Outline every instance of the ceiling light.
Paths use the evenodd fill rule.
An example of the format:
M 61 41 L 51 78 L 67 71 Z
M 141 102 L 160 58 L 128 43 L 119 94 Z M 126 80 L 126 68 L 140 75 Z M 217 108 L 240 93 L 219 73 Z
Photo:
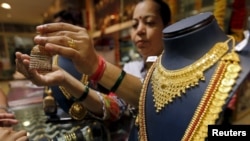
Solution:
M 1 6 L 2 8 L 7 9 L 11 9 L 11 8 L 10 4 L 6 3 L 2 3 Z

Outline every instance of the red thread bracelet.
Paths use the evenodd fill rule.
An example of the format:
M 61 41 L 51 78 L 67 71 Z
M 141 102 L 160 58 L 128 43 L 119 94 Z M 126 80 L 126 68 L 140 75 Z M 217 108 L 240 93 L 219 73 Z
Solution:
M 96 83 L 97 82 L 100 80 L 105 70 L 106 66 L 105 60 L 102 58 L 104 57 L 98 56 L 98 67 L 94 74 L 90 76 L 90 80 Z

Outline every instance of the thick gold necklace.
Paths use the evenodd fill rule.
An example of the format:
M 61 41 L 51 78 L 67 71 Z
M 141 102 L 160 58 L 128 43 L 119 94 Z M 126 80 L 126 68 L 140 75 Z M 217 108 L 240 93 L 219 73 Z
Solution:
M 232 52 L 229 53 L 224 56 L 223 57 L 219 63 L 219 64 L 204 94 L 198 107 L 195 112 L 193 117 L 182 139 L 182 141 L 204 141 L 208 134 L 208 125 L 213 125 L 219 117 L 219 112 L 220 114 L 223 109 L 222 107 L 224 106 L 232 89 L 235 84 L 241 70 L 241 67 L 239 63 L 240 59 L 238 55 L 233 48 Z M 235 42 L 233 38 L 233 47 L 235 47 Z
M 153 95 L 155 104 L 156 112 L 158 112 L 166 105 L 173 101 L 174 98 L 179 97 L 186 92 L 186 90 L 197 85 L 200 80 L 205 80 L 204 74 L 204 70 L 205 71 L 213 65 L 228 51 L 229 47 L 228 48 L 228 43 L 231 39 L 231 38 L 226 41 L 217 43 L 213 46 L 211 50 L 198 60 L 192 64 L 183 68 L 176 70 L 169 70 L 164 68 L 161 63 L 161 55 L 159 58 L 156 62 L 156 68 L 153 73 L 152 76 L 152 81 Z
M 212 77 L 208 86 L 192 118 L 187 129 L 186 130 L 182 139 L 182 141 L 201 141 L 206 139 L 207 133 L 207 126 L 215 123 L 215 122 L 219 116 L 219 114 L 222 110 L 223 105 L 227 102 L 225 102 L 235 83 L 238 77 L 241 70 L 241 66 L 239 64 L 240 60 L 237 53 L 234 52 L 234 47 L 232 51 L 221 58 L 215 73 Z M 149 70 L 145 79 L 140 96 L 139 105 L 139 112 L 137 118 L 136 123 L 139 127 L 139 139 L 142 141 L 147 141 L 146 116 L 145 106 L 146 98 L 147 87 L 150 81 L 150 77 L 152 76 L 154 70 L 158 67 L 156 63 L 154 63 Z M 233 41 L 233 48 L 235 43 L 234 38 L 230 37 Z

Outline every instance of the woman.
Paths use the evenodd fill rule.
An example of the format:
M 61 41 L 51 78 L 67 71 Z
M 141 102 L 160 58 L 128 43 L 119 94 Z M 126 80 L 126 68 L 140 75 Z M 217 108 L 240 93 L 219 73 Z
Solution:
M 133 19 L 132 18 L 133 25 L 131 29 L 131 38 L 136 47 L 137 51 L 138 51 L 142 58 L 142 60 L 140 61 L 133 61 L 125 64 L 124 66 L 124 70 L 129 73 L 134 75 L 142 79 L 143 79 L 146 73 L 146 71 L 149 67 L 150 63 L 146 63 L 149 56 L 157 56 L 161 53 L 163 49 L 162 38 L 162 29 L 170 24 L 171 14 L 170 10 L 167 4 L 162 1 L 156 0 L 158 1 L 151 1 L 153 2 L 147 1 L 139 3 L 138 3 L 134 10 Z
M 170 11 L 168 6 L 164 2 L 157 0 L 153 1 L 142 1 L 136 6 L 133 17 L 133 26 L 131 36 L 139 52 L 142 56 L 143 60 L 136 73 L 127 71 L 130 67 L 124 66 L 124 70 L 129 73 L 133 73 L 134 75 L 127 74 L 119 68 L 99 57 L 94 48 L 90 37 L 84 28 L 62 23 L 55 23 L 36 27 L 39 33 L 46 33 L 47 37 L 40 36 L 40 35 L 35 38 L 35 42 L 40 45 L 45 46 L 45 49 L 51 53 L 51 55 L 58 54 L 71 59 L 79 72 L 89 75 L 92 79 L 113 92 L 119 97 L 123 99 L 137 109 L 139 96 L 142 85 L 141 79 L 145 76 L 141 75 L 141 70 L 146 71 L 149 66 L 144 67 L 144 63 L 148 56 L 157 56 L 163 51 L 162 34 L 163 28 L 169 24 L 170 18 Z M 112 118 L 118 118 L 119 111 L 107 107 L 103 101 L 110 98 L 109 96 L 101 95 L 97 92 L 87 87 L 66 72 L 55 66 L 54 66 L 53 71 L 44 75 L 39 74 L 36 70 L 29 70 L 30 56 L 16 52 L 17 60 L 17 68 L 37 85 L 59 85 L 65 87 L 69 93 L 70 93 L 77 99 L 81 98 L 83 92 L 84 97 L 81 103 L 85 107 L 93 114 L 106 120 Z M 111 102 L 115 102 L 115 100 L 110 100 Z M 60 36 L 63 34 L 67 36 Z

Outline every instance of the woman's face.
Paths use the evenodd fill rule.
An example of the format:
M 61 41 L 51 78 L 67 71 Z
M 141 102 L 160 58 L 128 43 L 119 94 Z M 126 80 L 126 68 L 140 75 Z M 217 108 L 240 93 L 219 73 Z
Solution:
M 134 11 L 133 18 L 133 26 L 131 30 L 131 37 L 138 51 L 142 56 L 145 60 L 149 56 L 159 56 L 163 49 L 162 32 L 164 26 L 158 10 L 158 5 L 152 1 L 144 1 L 142 2 L 137 4 Z

